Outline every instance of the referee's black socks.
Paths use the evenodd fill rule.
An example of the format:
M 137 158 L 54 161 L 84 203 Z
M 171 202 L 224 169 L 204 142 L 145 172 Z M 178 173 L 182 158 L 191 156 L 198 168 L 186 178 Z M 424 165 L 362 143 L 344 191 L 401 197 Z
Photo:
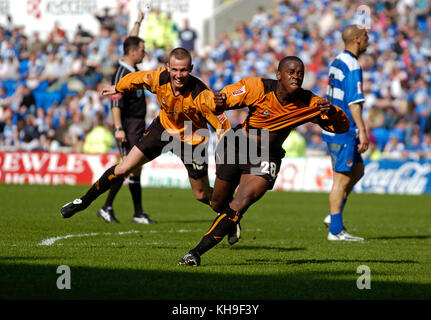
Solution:
M 140 176 L 132 176 L 130 177 L 129 178 L 129 188 L 131 195 L 135 211 L 134 215 L 139 217 L 142 213 L 142 190 L 141 185 Z

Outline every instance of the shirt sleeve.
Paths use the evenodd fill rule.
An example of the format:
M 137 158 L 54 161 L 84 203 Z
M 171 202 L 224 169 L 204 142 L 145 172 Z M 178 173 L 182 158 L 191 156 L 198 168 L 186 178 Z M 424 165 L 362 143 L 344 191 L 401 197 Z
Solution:
M 247 106 L 252 105 L 260 98 L 264 91 L 263 84 L 260 78 L 254 77 L 249 77 L 241 80 L 234 84 L 225 87 L 220 91 L 226 94 L 227 98 L 226 102 L 227 106 L 226 110 L 227 109 L 235 109 L 242 108 Z
M 159 69 L 155 71 L 140 71 L 129 73 L 118 81 L 116 88 L 117 92 L 122 92 L 134 90 L 145 89 L 155 94 L 155 92 L 159 85 L 159 79 L 161 71 L 159 67 Z
M 354 103 L 361 103 L 365 101 L 362 88 L 362 69 L 358 68 L 347 73 L 345 80 L 344 78 L 345 84 L 345 96 L 344 98 L 348 106 Z

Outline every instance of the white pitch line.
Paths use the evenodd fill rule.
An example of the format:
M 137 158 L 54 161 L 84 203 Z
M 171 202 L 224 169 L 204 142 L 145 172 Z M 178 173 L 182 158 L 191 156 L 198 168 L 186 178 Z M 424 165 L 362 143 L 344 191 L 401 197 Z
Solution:
M 103 233 L 97 233 L 77 234 L 71 234 L 63 236 L 59 236 L 50 238 L 44 240 L 39 243 L 40 246 L 50 246 L 52 245 L 56 242 L 60 240 L 65 239 L 76 237 L 85 237 L 103 235 L 118 235 L 131 234 L 138 233 L 141 231 L 132 230 L 130 231 L 113 233 L 109 232 Z
M 41 241 L 38 245 L 39 246 L 50 246 L 54 244 L 56 242 L 60 240 L 67 239 L 75 237 L 86 237 L 102 235 L 119 235 L 134 234 L 143 232 L 154 233 L 171 233 L 176 232 L 180 233 L 197 232 L 202 232 L 202 230 L 190 230 L 184 229 L 174 230 L 170 229 L 172 230 L 159 231 L 155 230 L 141 231 L 133 230 L 129 231 L 112 233 L 112 232 L 99 233 L 99 232 L 83 234 L 71 234 L 63 236 L 52 237 Z M 260 232 L 262 230 L 258 228 L 259 229 L 244 229 L 247 231 L 256 231 Z

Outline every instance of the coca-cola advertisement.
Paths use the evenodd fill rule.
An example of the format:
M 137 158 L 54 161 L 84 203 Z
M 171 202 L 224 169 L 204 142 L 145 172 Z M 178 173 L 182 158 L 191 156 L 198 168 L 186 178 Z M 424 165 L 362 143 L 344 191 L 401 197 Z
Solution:
M 366 162 L 364 177 L 356 184 L 354 191 L 359 192 L 375 193 L 384 194 L 418 194 L 431 193 L 431 161 L 405 161 L 384 160 L 380 161 Z

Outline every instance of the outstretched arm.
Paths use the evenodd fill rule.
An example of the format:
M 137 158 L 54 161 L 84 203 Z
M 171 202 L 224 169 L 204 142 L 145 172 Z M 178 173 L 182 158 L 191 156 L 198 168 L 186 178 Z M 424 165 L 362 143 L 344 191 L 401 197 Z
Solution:
M 129 35 L 130 36 L 138 36 L 139 34 L 139 30 L 142 22 L 144 18 L 144 12 L 143 14 L 142 10 L 139 10 L 137 19 L 133 26 L 131 31 Z

